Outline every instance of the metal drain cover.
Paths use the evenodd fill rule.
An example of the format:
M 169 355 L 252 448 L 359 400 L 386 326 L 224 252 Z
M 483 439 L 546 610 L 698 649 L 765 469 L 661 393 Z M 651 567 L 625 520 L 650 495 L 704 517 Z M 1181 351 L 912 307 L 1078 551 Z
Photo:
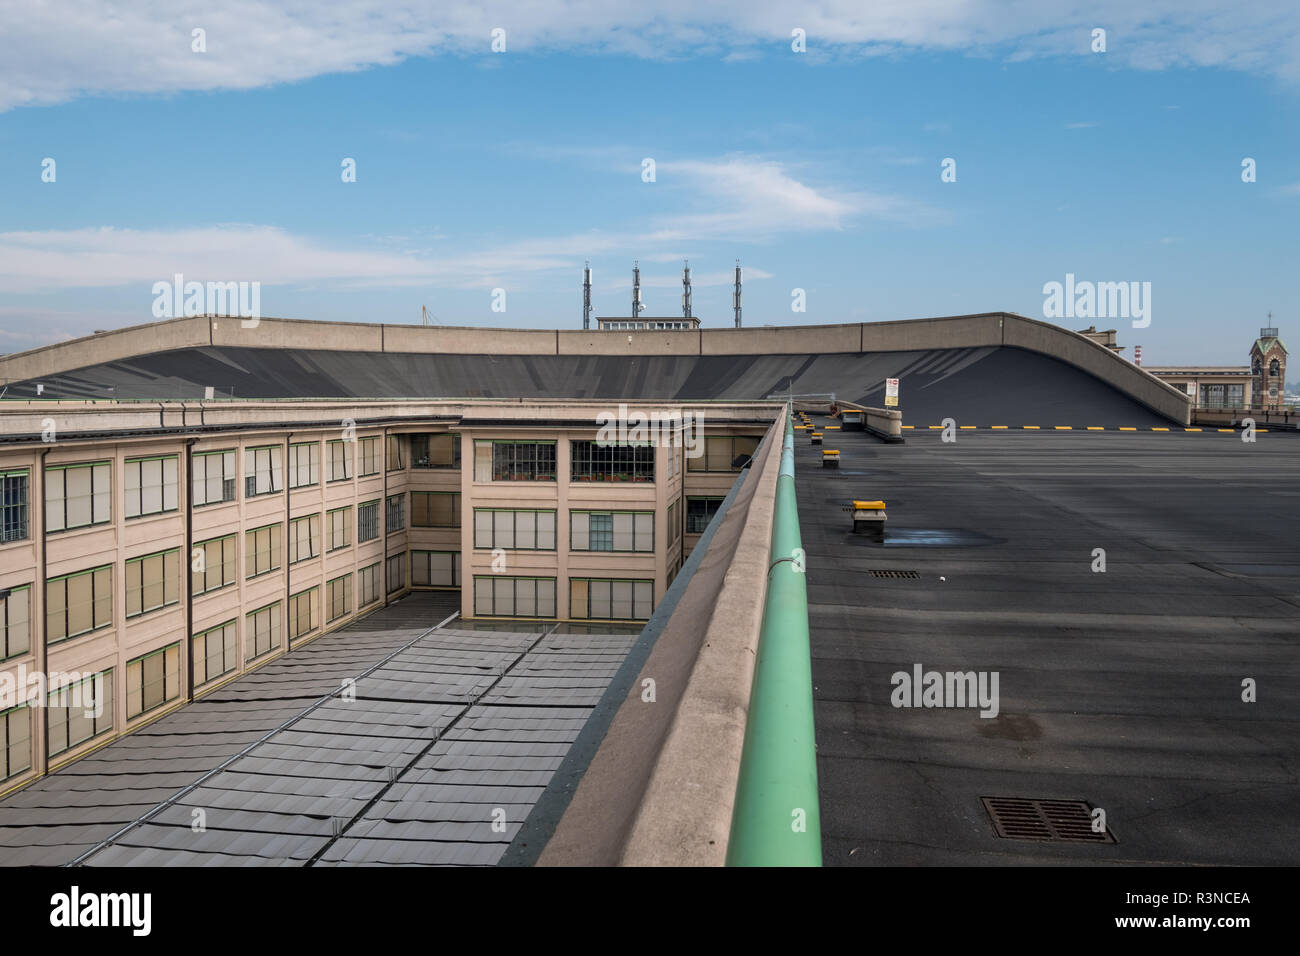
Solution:
M 918 571 L 913 570 L 891 569 L 870 569 L 870 574 L 874 577 L 879 578 L 902 579 L 919 579 L 920 575 Z
M 1001 838 L 1050 842 L 1113 844 L 1117 842 L 1109 828 L 1100 833 L 1093 830 L 1092 806 L 1083 801 L 1045 800 L 1011 797 L 980 797 L 997 833 Z

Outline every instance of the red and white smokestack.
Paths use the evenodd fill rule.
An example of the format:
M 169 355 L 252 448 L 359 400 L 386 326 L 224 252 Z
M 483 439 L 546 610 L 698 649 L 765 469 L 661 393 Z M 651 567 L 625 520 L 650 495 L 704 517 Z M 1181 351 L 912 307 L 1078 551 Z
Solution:
M 1134 347 L 1134 361 L 1135 365 L 1140 367 L 1142 363 L 1142 348 L 1139 344 Z

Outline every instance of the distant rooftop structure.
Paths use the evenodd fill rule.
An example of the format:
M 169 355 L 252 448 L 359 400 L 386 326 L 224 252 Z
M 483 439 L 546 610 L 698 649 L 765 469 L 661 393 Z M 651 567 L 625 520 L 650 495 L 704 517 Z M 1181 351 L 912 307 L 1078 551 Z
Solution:
M 696 317 L 642 317 L 635 319 L 624 317 L 597 317 L 598 330 L 690 330 L 699 328 L 700 320 Z
M 1117 354 L 1122 352 L 1124 347 L 1117 344 L 1116 333 L 1116 329 L 1098 331 L 1094 325 L 1085 330 L 1077 330 L 1079 334 L 1083 335 L 1108 348 Z
M 692 315 L 692 286 L 690 266 L 688 260 L 683 260 L 682 286 L 683 290 L 681 295 L 682 313 L 680 317 L 646 317 L 641 314 L 647 308 L 641 297 L 639 261 L 634 261 L 631 308 L 630 315 L 623 317 L 596 317 L 597 329 L 605 331 L 644 330 L 694 330 L 700 328 L 700 320 Z M 592 271 L 588 260 L 583 269 L 583 330 L 589 330 L 594 311 L 591 303 L 592 290 Z M 741 268 L 737 259 L 733 306 L 736 316 L 736 328 L 740 327 Z

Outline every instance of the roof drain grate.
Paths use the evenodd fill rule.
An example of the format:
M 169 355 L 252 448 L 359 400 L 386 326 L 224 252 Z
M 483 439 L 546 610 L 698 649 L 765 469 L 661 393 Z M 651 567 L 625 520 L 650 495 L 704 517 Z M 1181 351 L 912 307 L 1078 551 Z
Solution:
M 871 576 L 878 578 L 897 579 L 919 579 L 920 575 L 918 571 L 913 570 L 893 569 L 870 569 Z
M 1115 844 L 1117 840 L 1109 828 L 1097 833 L 1093 828 L 1093 808 L 1085 801 L 1045 800 L 1012 797 L 981 797 L 982 802 L 992 822 L 998 837 L 1009 839 L 1074 843 Z

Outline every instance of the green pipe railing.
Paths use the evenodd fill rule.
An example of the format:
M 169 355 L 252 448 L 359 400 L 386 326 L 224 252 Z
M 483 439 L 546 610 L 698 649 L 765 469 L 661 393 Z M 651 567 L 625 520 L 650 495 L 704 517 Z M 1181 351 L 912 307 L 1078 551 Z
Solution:
M 794 483 L 794 444 L 791 411 L 786 409 L 784 441 L 777 484 L 770 551 L 767 590 L 726 859 L 727 866 L 820 866 L 822 862 L 806 583 Z

